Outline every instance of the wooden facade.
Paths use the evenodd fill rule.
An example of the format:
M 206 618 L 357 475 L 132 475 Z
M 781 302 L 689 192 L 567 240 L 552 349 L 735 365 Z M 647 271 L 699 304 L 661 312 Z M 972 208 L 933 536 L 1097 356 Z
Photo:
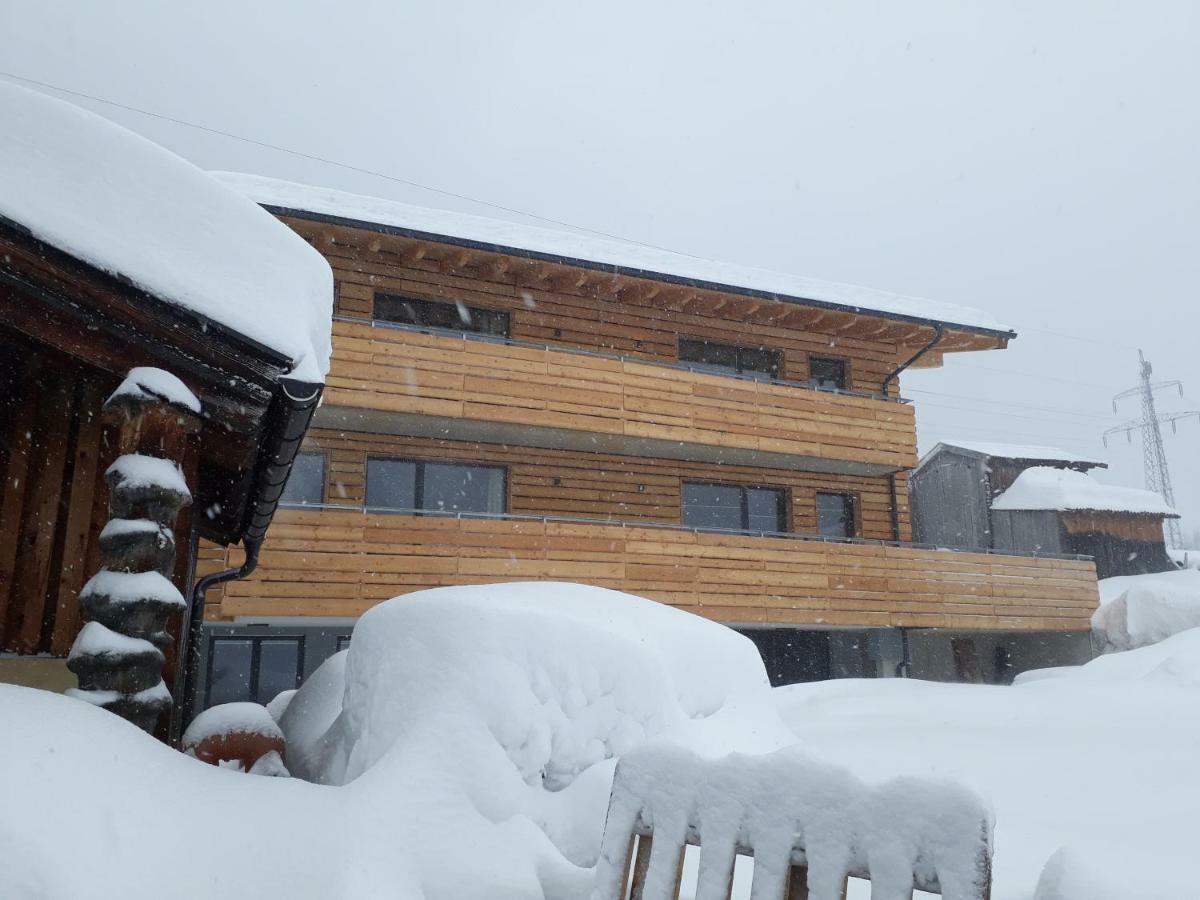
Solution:
M 1086 630 L 1096 603 L 1095 570 L 1089 561 L 962 553 L 867 543 L 860 544 L 723 534 L 652 526 L 545 520 L 444 518 L 371 514 L 356 510 L 280 510 L 253 578 L 228 585 L 218 611 L 221 617 L 269 618 L 298 616 L 355 617 L 377 602 L 424 587 L 520 580 L 580 581 L 635 593 L 728 623 L 818 626 L 919 627 L 1019 631 Z M 237 561 L 220 553 L 206 562 L 211 567 Z
M 238 542 L 275 509 L 268 474 L 282 482 L 287 470 L 277 471 L 289 433 L 306 425 L 316 398 L 298 419 L 283 386 L 293 361 L 214 323 L 78 260 L 0 219 L 0 475 L 0 653 L 65 657 L 82 623 L 76 597 L 86 580 L 100 568 L 98 534 L 106 518 L 108 495 L 103 474 L 117 454 L 118 429 L 102 420 L 101 405 L 133 367 L 156 366 L 177 374 L 202 401 L 203 419 L 201 433 L 188 437 L 180 463 L 196 502 L 179 517 L 175 584 L 186 593 L 192 577 L 192 537 L 224 544 Z M 177 621 L 171 633 L 182 639 Z
M 210 621 L 356 617 L 376 602 L 423 587 L 533 579 L 581 581 L 628 591 L 732 624 L 804 627 L 935 628 L 1021 632 L 1086 631 L 1097 600 L 1094 568 L 1088 560 L 943 552 L 912 546 L 905 476 L 916 464 L 915 411 L 896 397 L 892 375 L 910 362 L 937 366 L 943 353 L 1003 347 L 1007 337 L 956 326 L 702 287 L 509 249 L 457 243 L 453 236 L 419 235 L 292 210 L 274 210 L 330 260 L 337 286 L 334 356 L 323 406 L 304 448 L 324 457 L 323 506 L 280 511 L 255 574 L 210 596 Z M 366 511 L 367 460 L 377 457 L 500 466 L 506 474 L 504 514 L 456 518 Z M 786 536 L 714 533 L 683 526 L 682 487 L 688 481 L 774 487 L 786 493 Z M 379 321 L 375 304 L 390 296 L 504 313 L 509 327 L 503 338 Z M 685 339 L 777 350 L 780 371 L 759 379 L 696 370 L 680 359 Z M 830 491 L 854 497 L 856 541 L 817 541 L 816 494 Z M 840 359 L 847 377 L 844 390 L 818 390 L 808 384 L 812 359 Z M 237 564 L 238 555 L 202 547 L 200 571 Z

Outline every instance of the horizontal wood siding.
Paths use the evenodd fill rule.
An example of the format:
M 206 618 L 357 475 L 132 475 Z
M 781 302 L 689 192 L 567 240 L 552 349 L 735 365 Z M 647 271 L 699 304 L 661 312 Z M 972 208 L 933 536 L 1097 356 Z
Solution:
M 1096 572 L 1089 561 L 1037 559 L 916 549 L 712 534 L 653 527 L 501 520 L 465 520 L 281 509 L 264 547 L 259 570 L 246 581 L 231 583 L 209 616 L 356 616 L 383 599 L 426 587 L 522 580 L 568 580 L 621 589 L 724 622 L 800 625 L 932 627 L 1016 631 L 1087 630 L 1097 602 Z M 204 568 L 234 563 L 208 550 Z
M 871 463 L 901 469 L 916 465 L 915 415 L 910 405 L 829 393 L 547 349 L 524 347 L 354 323 L 334 322 L 335 352 L 324 399 L 328 405 L 505 423 L 783 453 L 823 459 Z
M 428 243 L 429 253 L 422 256 L 398 250 L 398 241 L 354 229 L 285 218 L 285 222 L 311 241 L 330 263 L 337 283 L 337 309 L 343 315 L 371 318 L 376 292 L 452 301 L 509 312 L 513 338 L 672 361 L 677 360 L 680 336 L 744 346 L 765 346 L 782 352 L 784 379 L 807 382 L 811 356 L 840 358 L 849 362 L 850 387 L 877 392 L 883 379 L 910 350 L 891 339 L 855 337 L 840 332 L 819 315 L 784 302 L 691 294 L 671 297 L 624 290 L 619 299 L 604 296 L 581 269 L 577 281 L 567 277 L 548 290 L 523 283 L 516 267 L 458 271 L 447 261 L 445 248 Z M 874 332 L 887 331 L 886 322 L 873 325 Z M 809 322 L 803 328 L 788 322 Z
M 509 511 L 517 514 L 681 523 L 682 483 L 687 480 L 766 486 L 788 490 L 792 531 L 816 533 L 816 491 L 850 492 L 857 498 L 861 536 L 878 539 L 892 538 L 887 478 L 848 476 L 558 450 L 543 450 L 492 444 L 313 429 L 307 435 L 303 450 L 324 452 L 326 459 L 325 501 L 334 505 L 363 504 L 365 497 L 365 468 L 369 455 L 472 462 L 508 468 Z M 910 535 L 906 496 L 900 479 L 900 537 L 906 541 Z

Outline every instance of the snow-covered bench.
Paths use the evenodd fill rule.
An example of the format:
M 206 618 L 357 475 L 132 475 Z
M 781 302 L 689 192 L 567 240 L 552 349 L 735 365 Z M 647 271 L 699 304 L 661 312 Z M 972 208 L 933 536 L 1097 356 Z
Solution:
M 974 794 L 951 783 L 905 778 L 869 787 L 845 771 L 807 756 L 797 747 L 757 757 L 737 754 L 706 760 L 681 747 L 651 744 L 623 756 L 616 770 L 592 900 L 675 900 L 679 894 L 686 845 L 700 848 L 696 900 L 726 900 L 731 892 L 735 859 L 739 855 L 753 857 L 752 900 L 842 900 L 850 877 L 871 880 L 873 900 L 907 900 L 915 889 L 938 893 L 951 900 L 989 900 L 991 889 L 992 822 L 989 811 Z

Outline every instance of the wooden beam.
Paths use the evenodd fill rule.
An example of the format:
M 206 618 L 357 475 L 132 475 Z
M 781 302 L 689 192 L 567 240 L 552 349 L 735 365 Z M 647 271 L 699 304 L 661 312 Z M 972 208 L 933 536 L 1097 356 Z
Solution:
M 20 626 L 15 649 L 22 653 L 36 653 L 40 647 L 49 587 L 51 563 L 58 526 L 59 501 L 62 491 L 70 428 L 75 408 L 73 400 L 75 381 L 74 372 L 59 372 L 48 378 L 50 386 L 40 405 L 41 420 L 36 426 L 33 448 L 35 465 L 30 477 L 23 519 L 21 541 L 14 579 L 20 615 Z
M 40 392 L 36 387 L 40 376 L 39 358 L 33 358 L 25 370 L 24 377 L 16 380 L 19 391 L 11 395 L 16 407 L 9 421 L 8 432 L 5 436 L 7 453 L 7 465 L 0 497 L 0 649 L 9 645 L 10 614 L 15 608 L 12 597 L 21 595 L 15 590 L 15 578 L 29 467 L 32 450 L 32 437 Z
M 93 520 L 103 425 L 100 410 L 104 397 L 94 382 L 85 379 L 79 384 L 78 427 L 73 456 L 68 508 L 65 522 L 61 572 L 55 603 L 50 651 L 54 656 L 66 656 L 79 629 L 80 610 L 77 598 L 86 578 L 93 570 L 88 567 L 89 545 L 93 535 Z

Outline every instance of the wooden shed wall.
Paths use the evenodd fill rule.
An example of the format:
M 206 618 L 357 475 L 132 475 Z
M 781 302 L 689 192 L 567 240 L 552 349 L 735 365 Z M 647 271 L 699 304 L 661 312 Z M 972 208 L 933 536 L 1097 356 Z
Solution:
M 983 460 L 943 449 L 910 475 L 909 489 L 915 541 L 949 547 L 985 549 L 993 546 L 989 514 L 988 477 Z

